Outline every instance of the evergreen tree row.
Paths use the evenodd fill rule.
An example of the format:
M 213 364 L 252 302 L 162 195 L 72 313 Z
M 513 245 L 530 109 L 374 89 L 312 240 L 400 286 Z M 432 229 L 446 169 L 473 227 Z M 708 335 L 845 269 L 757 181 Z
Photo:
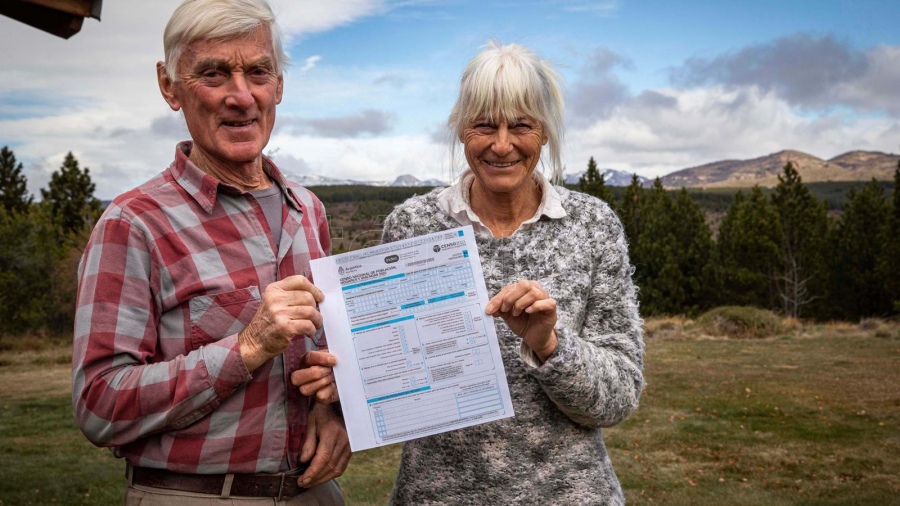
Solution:
M 53 173 L 46 189 L 41 189 L 42 202 L 35 204 L 27 189 L 27 183 L 22 164 L 17 161 L 12 151 L 5 147 L 0 150 L 0 339 L 32 332 L 70 332 L 74 318 L 77 264 L 91 228 L 99 216 L 102 204 L 93 195 L 95 187 L 91 181 L 88 168 L 81 168 L 72 153 L 68 154 L 59 169 Z
M 640 291 L 641 313 L 647 315 L 694 313 L 721 305 L 746 305 L 769 309 L 793 318 L 842 319 L 856 320 L 867 317 L 880 317 L 900 314 L 900 163 L 895 173 L 891 200 L 887 200 L 883 186 L 874 180 L 860 189 L 850 189 L 839 217 L 829 218 L 827 202 L 818 200 L 803 183 L 795 166 L 789 162 L 778 177 L 780 183 L 768 195 L 759 187 L 735 195 L 718 228 L 715 240 L 702 212 L 684 188 L 674 194 L 664 189 L 658 177 L 651 188 L 643 188 L 635 175 L 619 200 L 613 200 L 592 157 L 578 189 L 610 202 L 622 220 L 630 246 L 630 253 Z
M 650 188 L 644 188 L 635 176 L 628 187 L 611 192 L 592 157 L 578 188 L 609 202 L 621 218 L 629 241 L 643 315 L 692 314 L 721 305 L 745 305 L 774 310 L 792 318 L 853 319 L 900 314 L 900 164 L 889 196 L 877 181 L 848 192 L 841 215 L 829 218 L 827 205 L 808 190 L 793 164 L 786 165 L 773 192 L 756 188 L 735 194 L 714 234 L 697 202 L 684 190 L 666 191 L 658 178 Z M 0 338 L 32 332 L 68 332 L 74 319 L 77 265 L 91 228 L 102 210 L 87 168 L 82 168 L 70 152 L 41 193 L 42 201 L 35 204 L 28 191 L 22 165 L 7 147 L 0 149 Z M 360 200 L 360 189 L 334 188 L 324 190 L 330 200 L 347 201 Z M 418 189 L 381 189 L 384 203 L 404 198 Z

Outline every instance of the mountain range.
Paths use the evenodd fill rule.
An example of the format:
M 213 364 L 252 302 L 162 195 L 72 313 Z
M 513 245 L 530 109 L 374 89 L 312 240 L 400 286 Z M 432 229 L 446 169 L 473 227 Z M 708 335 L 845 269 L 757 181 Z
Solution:
M 745 188 L 757 185 L 761 187 L 775 187 L 778 183 L 778 175 L 783 172 L 783 167 L 789 162 L 793 163 L 804 182 L 842 182 L 878 180 L 892 180 L 894 171 L 898 165 L 899 155 L 873 151 L 851 151 L 827 160 L 802 152 L 793 150 L 784 150 L 765 156 L 747 160 L 725 160 L 688 168 L 671 173 L 660 178 L 664 187 Z
M 600 171 L 603 176 L 605 185 L 610 186 L 626 186 L 630 185 L 634 174 L 628 172 L 610 168 L 600 169 Z M 565 174 L 564 180 L 566 184 L 577 185 L 580 179 L 586 171 L 582 171 L 572 174 Z M 639 184 L 644 185 L 648 184 L 649 180 L 642 176 L 638 176 Z
M 419 187 L 433 187 L 448 186 L 449 182 L 438 179 L 431 179 L 421 180 L 412 175 L 404 174 L 397 177 L 393 180 L 385 181 L 362 180 L 330 177 L 313 174 L 303 174 L 287 173 L 287 178 L 304 186 L 366 185 L 372 186 Z M 604 176 L 605 184 L 612 186 L 628 186 L 631 182 L 632 174 L 624 171 L 609 168 L 600 170 Z M 584 171 L 564 175 L 565 184 L 577 184 Z M 642 184 L 647 184 L 648 180 L 641 176 L 637 177 Z
M 399 176 L 393 180 L 384 181 L 361 180 L 342 178 L 336 178 L 312 174 L 305 174 L 299 175 L 292 173 L 285 174 L 289 179 L 307 187 L 318 186 L 355 185 L 378 186 L 415 187 L 429 187 L 448 186 L 447 182 L 437 179 L 420 180 L 414 176 L 406 174 Z
M 789 161 L 794 164 L 804 182 L 851 181 L 892 180 L 900 155 L 873 151 L 854 150 L 827 160 L 796 150 L 784 150 L 764 156 L 747 160 L 724 160 L 679 170 L 660 177 L 663 187 L 745 188 L 754 186 L 773 187 L 778 184 L 778 176 Z M 305 186 L 358 185 L 378 186 L 429 187 L 447 186 L 449 182 L 437 179 L 421 180 L 410 174 L 401 175 L 392 180 L 376 181 L 336 178 L 311 174 L 288 174 L 289 178 Z M 632 173 L 611 168 L 601 169 L 606 186 L 629 186 L 633 177 Z M 567 174 L 563 177 L 566 184 L 577 185 L 584 171 Z M 651 180 L 638 175 L 639 182 L 644 186 L 652 184 Z

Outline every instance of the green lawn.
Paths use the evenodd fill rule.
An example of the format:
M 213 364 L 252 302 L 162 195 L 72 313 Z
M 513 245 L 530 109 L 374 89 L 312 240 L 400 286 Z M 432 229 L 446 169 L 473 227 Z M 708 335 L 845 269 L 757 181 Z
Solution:
M 760 340 L 734 340 L 707 338 L 685 327 L 654 333 L 647 339 L 646 376 L 648 383 L 639 411 L 625 423 L 605 431 L 607 445 L 630 504 L 708 505 L 885 505 L 900 503 L 900 326 L 882 323 L 876 326 L 834 325 L 797 328 L 784 335 Z M 0 505 L 122 504 L 124 464 L 106 450 L 92 447 L 76 429 L 70 406 L 66 348 L 52 347 L 24 352 L 0 351 L 0 380 L 4 386 L 0 395 Z M 399 445 L 357 453 L 340 482 L 351 505 L 385 504 L 399 457 Z

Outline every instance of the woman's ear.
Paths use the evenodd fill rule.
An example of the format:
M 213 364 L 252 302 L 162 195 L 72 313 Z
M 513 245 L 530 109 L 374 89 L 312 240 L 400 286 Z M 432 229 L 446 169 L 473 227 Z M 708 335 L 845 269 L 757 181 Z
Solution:
M 177 111 L 181 109 L 180 99 L 178 97 L 175 88 L 175 83 L 172 82 L 167 73 L 165 62 L 159 61 L 156 66 L 158 82 L 160 91 L 164 99 L 173 111 Z

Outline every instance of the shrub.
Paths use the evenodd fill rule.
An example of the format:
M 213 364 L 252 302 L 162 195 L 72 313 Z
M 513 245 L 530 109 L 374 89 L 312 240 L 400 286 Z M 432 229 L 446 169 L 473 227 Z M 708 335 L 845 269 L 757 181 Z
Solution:
M 683 337 L 683 332 L 686 322 L 685 317 L 652 317 L 644 320 L 643 329 L 645 339 L 655 339 L 678 338 Z
M 784 331 L 785 327 L 780 317 L 770 311 L 748 306 L 723 306 L 711 310 L 701 315 L 697 320 L 697 324 L 707 333 L 711 335 L 724 336 L 731 338 L 758 338 L 769 337 Z

